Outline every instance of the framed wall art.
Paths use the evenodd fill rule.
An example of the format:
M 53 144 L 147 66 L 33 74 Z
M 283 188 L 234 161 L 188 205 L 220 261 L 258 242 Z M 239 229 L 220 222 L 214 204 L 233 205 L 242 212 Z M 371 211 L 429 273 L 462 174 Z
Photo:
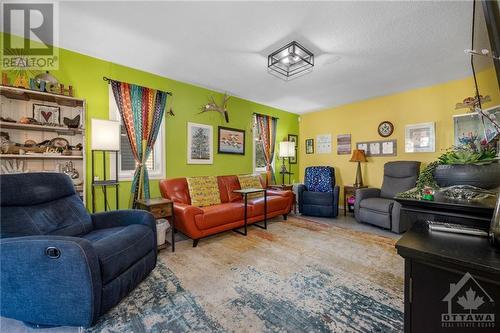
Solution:
M 213 127 L 209 125 L 188 122 L 187 125 L 187 164 L 213 164 Z
M 405 130 L 405 153 L 426 152 L 435 152 L 435 122 L 429 122 L 427 123 L 423 123 L 408 125 L 406 125 Z
M 60 124 L 60 107 L 58 106 L 47 105 L 37 104 L 33 104 L 33 118 L 42 124 Z
M 387 156 L 397 156 L 397 140 L 381 140 L 377 141 L 358 142 L 355 147 L 359 150 L 364 150 L 366 156 L 374 157 Z
M 288 141 L 296 143 L 295 144 L 295 157 L 290 157 L 289 159 L 289 163 L 292 164 L 297 164 L 297 158 L 298 140 L 298 136 L 293 134 L 288 134 Z
M 331 153 L 332 149 L 332 138 L 331 134 L 325 134 L 321 135 L 317 135 L 317 139 L 316 137 L 317 143 L 317 153 L 320 154 L 326 154 Z
M 337 136 L 337 154 L 340 155 L 350 155 L 351 153 L 351 134 L 342 134 Z
M 308 154 L 314 154 L 314 139 L 310 138 L 305 140 L 305 153 Z
M 232 154 L 245 155 L 245 131 L 243 130 L 218 126 L 218 154 Z

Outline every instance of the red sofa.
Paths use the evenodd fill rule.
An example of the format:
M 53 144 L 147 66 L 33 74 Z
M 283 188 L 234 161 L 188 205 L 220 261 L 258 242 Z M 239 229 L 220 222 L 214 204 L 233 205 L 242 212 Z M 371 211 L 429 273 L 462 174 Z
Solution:
M 175 228 L 194 240 L 193 244 L 194 248 L 198 244 L 198 240 L 207 236 L 241 227 L 244 225 L 244 203 L 241 195 L 233 193 L 233 191 L 241 188 L 237 176 L 230 176 L 218 176 L 217 178 L 220 195 L 221 203 L 213 206 L 201 207 L 192 206 L 187 182 L 186 178 L 178 178 L 161 180 L 159 184 L 162 197 L 172 200 L 174 202 Z M 293 202 L 293 193 L 290 191 L 280 191 L 268 190 L 267 205 L 267 217 L 271 218 L 282 214 L 286 220 L 287 215 L 291 210 Z M 247 223 L 250 224 L 264 220 L 264 197 L 248 199 L 247 217 Z

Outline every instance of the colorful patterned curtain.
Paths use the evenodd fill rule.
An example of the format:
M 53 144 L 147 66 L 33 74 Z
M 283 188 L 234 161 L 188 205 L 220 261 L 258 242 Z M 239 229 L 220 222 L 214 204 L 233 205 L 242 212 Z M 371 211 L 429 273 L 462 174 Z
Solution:
M 266 170 L 269 174 L 270 171 L 271 180 L 274 185 L 275 181 L 275 175 L 272 166 L 276 141 L 277 118 L 272 117 L 266 115 L 256 114 L 256 120 L 258 128 L 259 138 L 262 145 L 265 157 L 266 165 Z
M 136 199 L 150 198 L 149 182 L 148 171 L 146 166 L 146 162 L 153 148 L 161 126 L 168 94 L 165 92 L 113 80 L 109 80 L 112 88 L 116 103 L 122 119 L 122 123 L 125 127 L 135 161 L 137 165 L 132 183 L 131 191 L 130 206 L 133 206 Z

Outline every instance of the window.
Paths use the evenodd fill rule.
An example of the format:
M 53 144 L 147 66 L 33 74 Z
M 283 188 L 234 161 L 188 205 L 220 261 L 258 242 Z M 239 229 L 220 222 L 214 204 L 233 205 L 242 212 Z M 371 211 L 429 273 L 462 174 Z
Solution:
M 135 172 L 136 165 L 128 139 L 125 127 L 121 126 L 120 150 L 118 159 L 119 163 L 118 169 L 119 173 L 118 178 L 121 180 L 132 180 Z M 150 179 L 158 179 L 165 178 L 164 169 L 165 171 L 164 148 L 164 124 L 162 124 L 154 148 L 146 162 L 148 172 Z M 111 86 L 109 88 L 109 118 L 112 120 L 122 121 L 117 107 L 115 101 Z M 115 168 L 114 163 L 114 157 L 111 160 L 111 172 L 114 173 Z M 114 178 L 114 174 L 110 175 Z
M 259 128 L 258 128 L 255 116 L 254 115 L 253 122 L 253 146 L 254 168 L 254 173 L 262 173 L 266 172 L 266 164 L 264 152 L 262 145 L 260 141 Z M 272 164 L 274 168 L 274 158 Z

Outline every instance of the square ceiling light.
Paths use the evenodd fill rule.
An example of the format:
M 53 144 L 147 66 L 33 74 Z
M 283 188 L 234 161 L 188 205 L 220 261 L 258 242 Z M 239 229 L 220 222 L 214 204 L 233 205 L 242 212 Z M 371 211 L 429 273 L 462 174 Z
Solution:
M 312 70 L 314 63 L 314 54 L 308 50 L 296 41 L 293 41 L 272 53 L 268 57 L 268 70 L 273 74 L 277 74 L 283 79 L 287 80 L 300 74 L 304 74 Z

